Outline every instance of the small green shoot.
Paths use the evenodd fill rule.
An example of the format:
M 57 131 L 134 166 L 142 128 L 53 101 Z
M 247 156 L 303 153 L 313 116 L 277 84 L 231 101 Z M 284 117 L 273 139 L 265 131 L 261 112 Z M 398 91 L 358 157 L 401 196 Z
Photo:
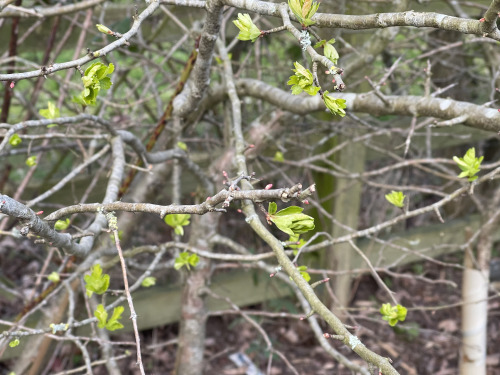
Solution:
M 48 119 L 54 119 L 60 117 L 60 111 L 53 103 L 49 101 L 47 109 L 40 109 L 39 112 L 40 115 Z M 56 124 L 51 124 L 47 125 L 48 128 L 55 127 L 58 125 Z
M 460 178 L 467 177 L 469 182 L 475 181 L 479 177 L 475 175 L 480 171 L 481 162 L 484 160 L 484 156 L 477 158 L 475 155 L 475 147 L 469 149 L 466 153 L 462 159 L 454 155 L 453 159 L 458 165 L 462 172 L 458 177 Z
M 313 74 L 299 63 L 296 62 L 294 63 L 295 69 L 292 70 L 295 72 L 295 75 L 289 77 L 287 84 L 292 86 L 292 94 L 297 95 L 304 91 L 313 96 L 317 94 L 321 87 L 314 86 Z
M 12 340 L 9 342 L 9 346 L 10 348 L 14 348 L 18 346 L 20 344 L 20 340 L 17 338 L 13 340 Z
M 180 235 L 180 236 L 184 235 L 184 231 L 183 227 L 189 225 L 190 223 L 190 214 L 170 214 L 165 216 L 164 220 L 166 224 L 173 228 L 174 228 L 175 234 Z
M 233 22 L 240 31 L 237 37 L 240 40 L 245 41 L 250 40 L 254 43 L 262 34 L 260 30 L 253 22 L 249 14 L 244 14 L 238 13 L 238 19 L 233 21 Z
M 320 4 L 318 2 L 310 0 L 288 0 L 288 4 L 290 8 L 298 20 L 303 26 L 307 27 L 313 25 L 315 22 L 311 20 L 314 15 L 318 9 Z
M 191 267 L 196 267 L 199 262 L 199 258 L 198 255 L 194 254 L 190 254 L 189 252 L 183 252 L 179 254 L 179 255 L 175 260 L 174 267 L 177 271 L 178 270 L 185 266 L 189 271 Z
M 276 151 L 275 155 L 274 156 L 273 161 L 280 162 L 284 162 L 284 156 L 282 152 L 280 151 Z
M 303 233 L 313 230 L 315 227 L 314 222 L 314 218 L 311 217 L 302 213 L 303 208 L 296 206 L 291 206 L 277 212 L 277 206 L 275 202 L 271 202 L 269 205 L 267 219 L 272 222 L 282 231 L 292 236 L 296 236 Z
M 102 274 L 103 271 L 99 263 L 91 267 L 91 274 L 84 276 L 86 291 L 88 297 L 91 297 L 94 292 L 100 295 L 106 292 L 109 287 L 110 280 L 110 276 L 107 274 Z
M 59 231 L 64 230 L 65 230 L 69 227 L 70 223 L 70 219 L 68 218 L 65 220 L 57 220 L 54 226 L 54 229 Z
M 11 135 L 9 139 L 9 144 L 14 147 L 18 146 L 22 141 L 21 137 L 16 133 L 15 133 Z
M 186 143 L 179 141 L 180 142 L 176 142 L 178 143 L 176 144 L 178 148 L 186 152 L 188 151 L 188 147 L 187 147 Z
M 48 275 L 48 280 L 54 283 L 58 283 L 60 280 L 60 275 L 56 272 L 55 271 Z
M 147 277 L 142 281 L 141 285 L 144 287 L 148 287 L 153 286 L 156 284 L 156 279 L 157 278 L 149 276 L 151 277 Z
M 107 320 L 108 314 L 103 305 L 99 304 L 94 313 L 94 316 L 98 319 L 98 328 L 105 328 L 110 331 L 114 331 L 120 329 L 124 327 L 118 320 L 120 319 L 122 314 L 124 310 L 124 306 L 119 306 L 114 308 L 112 316 L 109 320 Z
M 404 207 L 404 199 L 407 197 L 400 191 L 391 191 L 391 193 L 386 195 L 385 196 L 386 200 L 390 203 L 397 207 L 402 208 Z
M 388 321 L 390 326 L 395 326 L 398 321 L 405 321 L 407 313 L 407 309 L 403 306 L 399 304 L 395 306 L 390 306 L 392 304 L 388 303 L 381 306 L 380 312 L 382 315 L 382 319 Z
M 36 165 L 37 163 L 37 156 L 31 156 L 26 159 L 25 164 L 30 167 L 32 167 Z
M 329 92 L 325 90 L 323 94 L 323 98 L 325 105 L 330 112 L 335 115 L 339 115 L 339 116 L 343 117 L 347 114 L 346 113 L 344 109 L 346 108 L 346 103 L 345 99 L 339 98 L 335 98 L 330 95 L 329 96 Z
M 79 96 L 74 96 L 72 101 L 87 106 L 96 104 L 96 99 L 98 94 L 101 89 L 108 90 L 112 84 L 110 78 L 106 76 L 114 72 L 114 66 L 111 62 L 108 67 L 104 64 L 99 62 L 95 62 L 87 68 L 82 79 L 84 85 L 84 89 Z

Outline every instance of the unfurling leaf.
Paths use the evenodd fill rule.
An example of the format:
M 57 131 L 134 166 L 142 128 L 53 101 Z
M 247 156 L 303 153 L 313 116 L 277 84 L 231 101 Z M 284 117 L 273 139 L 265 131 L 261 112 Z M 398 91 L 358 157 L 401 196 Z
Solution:
M 60 275 L 56 272 L 54 271 L 47 277 L 49 281 L 53 282 L 54 283 L 58 283 L 60 280 Z
M 287 84 L 292 86 L 292 94 L 297 95 L 304 91 L 313 96 L 317 94 L 320 89 L 320 87 L 315 86 L 314 83 L 313 74 L 299 63 L 297 62 L 294 63 L 295 69 L 293 69 L 296 75 L 290 76 L 289 80 Z
M 119 306 L 114 308 L 111 318 L 107 321 L 108 314 L 103 305 L 99 304 L 95 310 L 94 315 L 97 319 L 99 328 L 105 328 L 110 331 L 112 331 L 123 328 L 123 325 L 118 321 L 121 317 L 124 310 L 124 306 Z
M 388 303 L 381 306 L 380 312 L 382 315 L 382 319 L 387 321 L 391 326 L 395 326 L 398 321 L 405 321 L 407 313 L 407 309 L 403 306 L 399 304 L 395 306 L 390 306 L 392 304 Z
M 289 7 L 292 11 L 298 20 L 303 26 L 307 27 L 313 25 L 315 22 L 311 20 L 314 15 L 318 9 L 320 4 L 318 2 L 310 0 L 288 0 Z
M 156 278 L 151 276 L 150 277 L 146 277 L 142 282 L 141 284 L 143 287 L 147 287 L 154 286 L 156 283 Z
M 15 339 L 10 341 L 9 343 L 9 347 L 13 348 L 18 346 L 20 342 L 21 341 L 17 338 Z
M 250 40 L 254 42 L 260 37 L 261 33 L 260 29 L 254 24 L 249 14 L 244 14 L 238 13 L 238 19 L 232 22 L 237 26 L 240 31 L 237 37 L 238 39 L 243 41 Z
M 48 119 L 54 119 L 59 117 L 60 115 L 60 111 L 53 103 L 49 101 L 47 109 L 40 109 L 39 112 L 40 115 Z M 57 124 L 50 124 L 46 126 L 49 128 L 57 126 Z
M 106 326 L 106 322 L 108 314 L 103 305 L 101 304 L 99 304 L 96 309 L 94 313 L 94 316 L 97 318 L 98 322 L 98 326 L 99 328 L 103 328 Z
M 25 163 L 26 163 L 27 166 L 32 167 L 36 165 L 37 163 L 37 156 L 32 156 L 28 158 L 27 158 Z
M 196 267 L 199 262 L 199 258 L 198 255 L 194 254 L 190 254 L 189 252 L 184 252 L 179 254 L 179 255 L 175 260 L 174 267 L 177 271 L 178 270 L 185 266 L 189 271 L 191 267 Z
M 121 319 L 121 315 L 124 311 L 124 307 L 123 306 L 119 306 L 114 308 L 112 316 L 107 322 L 105 326 L 105 328 L 109 330 L 110 331 L 112 331 L 123 328 L 123 325 L 117 320 Z
M 57 230 L 64 230 L 68 228 L 70 223 L 70 219 L 68 218 L 65 220 L 57 220 L 54 226 L 54 229 Z
M 332 114 L 335 114 L 344 117 L 346 113 L 344 109 L 346 108 L 346 102 L 344 99 L 340 98 L 335 98 L 330 95 L 328 91 L 324 91 L 323 98 L 325 105 Z
M 101 89 L 105 90 L 110 88 L 112 84 L 111 79 L 106 76 L 114 72 L 114 66 L 111 62 L 108 67 L 104 64 L 99 62 L 95 62 L 86 69 L 83 77 L 81 78 L 84 85 L 84 89 L 79 96 L 74 96 L 72 101 L 84 105 L 95 105 L 97 96 Z
M 329 43 L 326 43 L 324 47 L 324 56 L 326 57 L 336 65 L 338 61 L 339 57 L 339 55 L 337 51 L 333 45 Z
M 274 156 L 273 160 L 279 162 L 283 162 L 285 160 L 284 157 L 283 153 L 280 151 L 276 151 L 275 155 Z
M 401 208 L 404 207 L 404 199 L 407 197 L 400 191 L 391 191 L 391 193 L 386 195 L 385 196 L 386 200 L 390 203 L 397 207 Z
M 9 139 L 9 144 L 14 147 L 19 145 L 22 141 L 22 140 L 18 134 L 16 133 L 12 134 Z
M 296 206 L 291 206 L 277 212 L 276 211 L 276 203 L 270 202 L 268 210 L 268 219 L 272 222 L 282 231 L 292 236 L 296 236 L 303 233 L 313 230 L 315 226 L 314 223 L 314 218 L 311 217 L 302 213 L 303 208 Z
M 170 215 L 166 215 L 164 219 L 165 223 L 173 228 L 175 233 L 182 236 L 184 234 L 184 230 L 183 227 L 189 225 L 190 223 L 189 219 L 190 219 L 191 214 L 168 214 Z
M 85 275 L 84 279 L 86 283 L 85 288 L 86 286 L 86 293 L 90 298 L 94 292 L 100 295 L 106 292 L 109 287 L 110 280 L 110 276 L 107 274 L 102 274 L 102 270 L 101 265 L 97 264 L 91 267 L 91 275 Z
M 467 177 L 469 182 L 476 180 L 479 177 L 475 175 L 480 171 L 480 167 L 483 160 L 484 156 L 477 158 L 475 155 L 475 148 L 470 148 L 466 153 L 462 159 L 454 155 L 453 159 L 458 165 L 462 172 L 458 177 L 460 178 Z

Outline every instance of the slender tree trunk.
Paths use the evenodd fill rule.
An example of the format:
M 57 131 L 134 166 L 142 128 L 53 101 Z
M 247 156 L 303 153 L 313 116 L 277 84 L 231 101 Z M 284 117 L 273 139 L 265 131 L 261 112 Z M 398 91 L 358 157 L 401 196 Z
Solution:
M 208 259 L 200 258 L 200 262 L 197 267 L 188 272 L 182 295 L 181 310 L 181 318 L 179 336 L 179 340 L 174 375 L 202 375 L 204 365 L 203 358 L 205 343 L 206 305 L 203 291 L 210 276 L 210 263 Z M 214 235 L 216 230 L 219 216 L 213 213 L 209 213 L 200 217 L 195 217 L 192 224 L 193 228 L 191 235 L 191 244 L 200 250 L 210 251 L 209 239 Z

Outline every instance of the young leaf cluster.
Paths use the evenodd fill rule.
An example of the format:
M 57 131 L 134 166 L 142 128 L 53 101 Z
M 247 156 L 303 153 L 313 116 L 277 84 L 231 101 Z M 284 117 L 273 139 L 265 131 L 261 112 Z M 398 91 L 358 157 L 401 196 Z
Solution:
M 456 156 L 452 157 L 456 164 L 457 163 L 459 167 L 462 171 L 458 177 L 460 178 L 467 177 L 469 182 L 476 180 L 479 177 L 475 175 L 480 171 L 480 166 L 485 156 L 478 158 L 475 155 L 475 148 L 470 148 L 466 153 L 462 159 Z
M 335 39 L 333 38 L 329 40 L 328 41 L 324 40 L 319 41 L 314 47 L 315 49 L 323 47 L 324 49 L 324 56 L 328 58 L 332 63 L 336 65 L 338 61 L 339 57 L 339 55 L 337 51 L 333 45 L 335 43 Z
M 403 306 L 399 304 L 395 306 L 390 306 L 392 304 L 388 303 L 381 306 L 380 312 L 382 315 L 382 319 L 388 321 L 390 326 L 395 326 L 398 321 L 405 321 L 407 313 L 407 309 Z
M 397 207 L 402 208 L 404 205 L 404 199 L 407 197 L 400 191 L 391 191 L 391 193 L 386 195 L 385 196 L 386 200 L 390 203 Z
M 345 99 L 339 98 L 335 98 L 331 96 L 330 96 L 328 91 L 323 92 L 323 99 L 325 104 L 327 108 L 332 114 L 337 115 L 343 117 L 347 114 L 346 113 L 344 109 L 346 108 L 346 103 Z
M 174 228 L 175 233 L 178 235 L 184 235 L 184 231 L 183 226 L 186 226 L 190 224 L 190 214 L 170 214 L 165 216 L 164 220 L 166 224 L 173 228 Z
M 94 292 L 100 295 L 106 292 L 109 287 L 110 280 L 110 276 L 107 274 L 102 274 L 103 270 L 99 264 L 95 264 L 97 265 L 92 266 L 90 275 L 86 275 L 84 276 L 86 291 L 88 297 L 91 297 Z
M 292 236 L 297 236 L 303 233 L 313 230 L 315 227 L 314 222 L 314 218 L 311 217 L 302 213 L 303 208 L 296 206 L 291 206 L 277 212 L 277 206 L 275 202 L 270 202 L 268 209 L 268 220 L 272 222 L 282 231 Z
M 30 167 L 32 167 L 36 165 L 37 163 L 37 156 L 31 156 L 26 159 L 25 164 Z
M 16 133 L 15 133 L 11 135 L 9 139 L 9 144 L 14 147 L 18 146 L 22 141 L 21 137 Z
M 68 218 L 65 220 L 57 220 L 54 226 L 54 229 L 59 231 L 61 230 L 65 230 L 69 227 L 70 223 L 70 219 Z
M 190 266 L 195 267 L 199 264 L 199 259 L 198 255 L 194 254 L 190 254 L 189 252 L 183 252 L 179 254 L 179 255 L 175 260 L 174 267 L 177 271 L 178 270 L 185 266 L 188 270 L 190 270 Z
M 98 328 L 105 328 L 110 331 L 113 331 L 124 327 L 118 320 L 120 319 L 122 314 L 124 310 L 124 306 L 119 306 L 114 308 L 113 313 L 110 319 L 108 321 L 108 314 L 103 305 L 99 304 L 94 313 L 94 316 L 98 319 Z
M 317 94 L 320 89 L 320 87 L 315 86 L 314 83 L 313 74 L 299 63 L 296 62 L 294 63 L 295 69 L 292 70 L 295 72 L 295 75 L 291 76 L 287 84 L 292 86 L 292 94 L 297 95 L 304 91 L 313 96 Z
M 262 35 L 261 31 L 253 22 L 249 14 L 244 14 L 238 13 L 238 19 L 232 22 L 237 26 L 240 31 L 237 37 L 240 40 L 245 41 L 250 40 L 254 42 Z
M 107 90 L 111 87 L 112 83 L 108 75 L 114 72 L 114 66 L 111 62 L 108 67 L 104 64 L 99 62 L 95 62 L 87 68 L 82 79 L 84 85 L 84 89 L 79 96 L 74 96 L 73 101 L 85 106 L 90 105 L 95 105 L 97 96 L 101 89 Z
M 311 20 L 311 19 L 317 11 L 320 5 L 318 2 L 311 0 L 288 0 L 289 7 L 292 11 L 296 17 L 299 22 L 305 27 L 312 26 L 315 22 Z

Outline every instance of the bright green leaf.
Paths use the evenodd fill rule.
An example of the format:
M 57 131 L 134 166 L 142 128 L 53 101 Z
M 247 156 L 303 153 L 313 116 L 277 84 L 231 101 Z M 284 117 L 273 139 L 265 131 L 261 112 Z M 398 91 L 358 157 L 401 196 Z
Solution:
M 95 310 L 94 315 L 97 319 L 99 328 L 105 328 L 110 331 L 112 331 L 123 328 L 123 325 L 118 321 L 121 317 L 124 310 L 124 306 L 119 306 L 114 308 L 111 318 L 107 321 L 108 314 L 103 305 L 99 304 Z
M 191 267 L 196 267 L 199 262 L 199 257 L 195 254 L 191 254 L 188 252 L 184 252 L 179 254 L 179 256 L 175 259 L 174 268 L 177 270 L 185 266 L 189 271 Z
M 296 95 L 301 93 L 302 91 L 306 91 L 310 95 L 314 97 L 321 88 L 314 85 L 314 81 L 313 74 L 307 69 L 297 62 L 294 62 L 295 69 L 291 69 L 295 72 L 295 75 L 289 77 L 287 84 L 292 86 L 292 94 Z
M 157 278 L 149 276 L 151 277 L 147 277 L 142 281 L 141 285 L 144 287 L 148 287 L 153 286 L 156 284 L 156 279 Z
M 49 281 L 53 282 L 54 283 L 58 283 L 60 280 L 60 275 L 56 272 L 54 271 L 47 277 Z
M 400 191 L 391 191 L 391 193 L 386 195 L 385 196 L 386 200 L 390 203 L 397 207 L 401 208 L 404 207 L 404 199 L 407 197 Z
M 125 327 L 117 320 L 121 319 L 121 315 L 124 311 L 124 307 L 123 306 L 119 306 L 114 308 L 112 316 L 107 322 L 105 326 L 106 329 L 110 331 L 114 331 L 118 329 Z
M 27 166 L 32 167 L 36 165 L 37 163 L 37 156 L 32 156 L 28 158 L 27 158 L 25 163 L 26 163 Z
M 166 224 L 173 228 L 174 228 L 175 233 L 182 236 L 184 234 L 184 230 L 183 227 L 189 225 L 190 223 L 190 214 L 170 214 L 165 216 L 164 220 Z
M 97 318 L 98 322 L 98 326 L 99 328 L 103 328 L 106 326 L 106 322 L 108 314 L 103 305 L 101 304 L 99 304 L 96 309 L 94 313 L 94 316 Z
M 311 217 L 302 213 L 303 208 L 295 206 L 291 206 L 277 212 L 273 214 L 269 214 L 269 220 L 273 222 L 280 230 L 292 236 L 293 236 L 313 230 L 315 227 L 314 222 L 314 218 Z
M 52 119 L 57 118 L 60 116 L 60 111 L 53 103 L 49 101 L 47 109 L 40 109 L 39 111 L 40 115 L 48 119 Z M 50 124 L 46 126 L 49 128 L 57 126 L 57 124 Z
M 54 226 L 54 229 L 57 230 L 63 230 L 67 229 L 70 223 L 70 219 L 68 218 L 65 220 L 57 220 Z
M 288 4 L 290 8 L 298 20 L 303 26 L 307 27 L 314 24 L 315 22 L 311 20 L 314 15 L 318 9 L 320 4 L 318 2 L 310 0 L 288 0 Z
M 344 110 L 346 107 L 346 103 L 345 99 L 339 98 L 335 98 L 330 95 L 328 91 L 323 92 L 323 99 L 326 106 L 329 111 L 333 114 L 338 115 L 342 117 L 344 117 L 346 113 Z
M 273 160 L 279 162 L 283 162 L 285 160 L 284 157 L 283 153 L 280 151 L 276 151 L 275 155 L 274 156 Z
M 407 309 L 403 306 L 399 304 L 395 306 L 390 306 L 392 304 L 388 303 L 381 306 L 380 312 L 382 315 L 382 319 L 388 321 L 389 325 L 394 326 L 396 325 L 398 321 L 405 321 L 407 313 Z
M 11 135 L 9 139 L 9 144 L 15 147 L 16 146 L 17 146 L 23 141 L 17 133 L 15 133 Z
M 13 348 L 18 346 L 20 342 L 21 341 L 17 338 L 15 339 L 10 341 L 9 343 L 9 347 Z
M 90 275 L 85 275 L 84 279 L 86 283 L 86 291 L 88 296 L 91 297 L 94 292 L 100 295 L 107 291 L 109 287 L 110 280 L 110 276 L 107 274 L 102 274 L 103 270 L 99 264 L 95 264 L 97 265 L 92 266 Z
M 105 90 L 110 88 L 112 84 L 111 80 L 107 75 L 111 74 L 114 70 L 114 66 L 111 62 L 108 66 L 100 62 L 95 62 L 86 69 L 82 80 L 84 87 L 84 89 L 79 96 L 73 97 L 73 102 L 75 102 L 84 105 L 95 105 L 97 96 L 101 89 Z
M 326 57 L 336 65 L 338 61 L 339 57 L 339 55 L 337 51 L 333 45 L 329 43 L 326 43 L 324 47 L 324 56 Z
M 180 141 L 178 142 L 177 143 L 177 147 L 181 149 L 182 150 L 187 152 L 188 150 L 186 143 Z
M 260 37 L 261 33 L 260 29 L 254 24 L 249 14 L 244 14 L 238 13 L 238 19 L 233 21 L 233 22 L 240 31 L 237 37 L 238 39 L 243 41 L 250 40 L 254 42 Z
M 271 215 L 275 214 L 277 210 L 277 204 L 274 202 L 270 202 L 268 208 L 268 214 Z
M 467 177 L 469 182 L 476 180 L 479 177 L 475 175 L 480 171 L 480 167 L 484 157 L 476 158 L 475 153 L 475 148 L 470 148 L 466 153 L 462 159 L 454 155 L 453 159 L 457 164 L 462 171 L 458 177 L 460 178 Z

